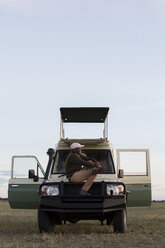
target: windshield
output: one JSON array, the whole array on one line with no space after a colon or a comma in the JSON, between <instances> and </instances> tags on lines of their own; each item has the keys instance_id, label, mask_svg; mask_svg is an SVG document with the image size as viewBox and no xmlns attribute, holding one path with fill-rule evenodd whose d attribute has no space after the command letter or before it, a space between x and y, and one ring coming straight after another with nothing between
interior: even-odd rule
<instances>
[{"instance_id":1,"label":"windshield","mask_svg":"<svg viewBox=\"0 0 165 248\"><path fill-rule=\"evenodd\" d=\"M113 174L115 173L114 164L112 158L112 156L110 150L85 150L84 148L83 152L90 158L93 158L98 162L105 168L105 172L103 173L108 173ZM64 173L65 171L65 161L70 151L71 150L60 150L56 151L55 159L54 159L52 171L53 174L58 173Z\"/></svg>"}]
</instances>

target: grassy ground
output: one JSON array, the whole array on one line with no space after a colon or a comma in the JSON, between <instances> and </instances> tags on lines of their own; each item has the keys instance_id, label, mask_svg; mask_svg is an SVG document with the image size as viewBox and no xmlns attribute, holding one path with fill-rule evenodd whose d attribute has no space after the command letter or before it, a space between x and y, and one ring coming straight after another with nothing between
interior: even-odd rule
<instances>
[{"instance_id":1,"label":"grassy ground","mask_svg":"<svg viewBox=\"0 0 165 248\"><path fill-rule=\"evenodd\" d=\"M11 210L7 201L0 201L0 247L5 248L19 248L17 247L26 248L40 248L45 247L49 248L54 247L64 248L65 247L70 248L74 247L83 248L102 248L100 247L109 248L132 248L136 247L165 248L165 203L152 203L151 207L128 208L128 230L126 234L114 234L111 226L109 227L105 225L101 226L99 221L87 222L79 222L76 224L69 224L60 226L56 226L56 232L53 234L40 234L38 230L37 221L37 212L34 210Z\"/></svg>"}]
</instances>

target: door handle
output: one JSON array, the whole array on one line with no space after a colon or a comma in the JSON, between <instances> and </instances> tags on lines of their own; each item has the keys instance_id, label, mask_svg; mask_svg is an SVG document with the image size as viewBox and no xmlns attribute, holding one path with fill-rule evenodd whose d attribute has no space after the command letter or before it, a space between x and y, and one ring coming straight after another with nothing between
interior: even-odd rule
<instances>
[{"instance_id":1,"label":"door handle","mask_svg":"<svg viewBox=\"0 0 165 248\"><path fill-rule=\"evenodd\" d=\"M14 184L10 186L14 188L16 188L20 186L18 184Z\"/></svg>"}]
</instances>

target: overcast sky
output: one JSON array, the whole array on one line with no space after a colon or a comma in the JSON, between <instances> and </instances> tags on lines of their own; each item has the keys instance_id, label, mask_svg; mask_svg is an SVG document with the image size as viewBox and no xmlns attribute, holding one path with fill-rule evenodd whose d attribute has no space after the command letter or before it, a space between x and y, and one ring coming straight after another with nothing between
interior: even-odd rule
<instances>
[{"instance_id":1,"label":"overcast sky","mask_svg":"<svg viewBox=\"0 0 165 248\"><path fill-rule=\"evenodd\" d=\"M7 196L7 181L11 164L11 155L26 154L32 154L36 155L45 169L47 158L46 152L49 147L53 147L58 143L60 118L59 107L96 107L110 107L109 118L109 139L115 148L149 148L151 157L153 193L153 199L165 199L165 155L164 151L165 147L165 0L73 0L0 0L0 143L0 196ZM85 135L85 129L81 128L80 133Z\"/></svg>"}]
</instances>

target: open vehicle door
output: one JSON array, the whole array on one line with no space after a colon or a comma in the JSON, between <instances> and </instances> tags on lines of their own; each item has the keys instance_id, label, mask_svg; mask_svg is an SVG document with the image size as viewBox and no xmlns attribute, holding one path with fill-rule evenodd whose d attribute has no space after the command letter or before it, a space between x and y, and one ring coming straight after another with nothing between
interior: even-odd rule
<instances>
[{"instance_id":1,"label":"open vehicle door","mask_svg":"<svg viewBox=\"0 0 165 248\"><path fill-rule=\"evenodd\" d=\"M11 208L24 209L37 209L39 204L39 196L37 193L39 189L40 184L43 182L44 178L44 171L41 165L38 160L35 156L13 156L12 158L11 175L11 179L9 179L8 192L8 200L11 207Z\"/></svg>"},{"instance_id":2,"label":"open vehicle door","mask_svg":"<svg viewBox=\"0 0 165 248\"><path fill-rule=\"evenodd\" d=\"M124 177L120 179L126 186L127 191L129 191L127 205L130 206L146 206L151 205L151 178L150 167L149 150L147 149L118 149L117 152L117 171L122 168L124 171Z\"/></svg>"}]
</instances>

